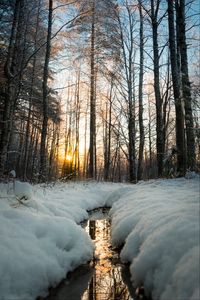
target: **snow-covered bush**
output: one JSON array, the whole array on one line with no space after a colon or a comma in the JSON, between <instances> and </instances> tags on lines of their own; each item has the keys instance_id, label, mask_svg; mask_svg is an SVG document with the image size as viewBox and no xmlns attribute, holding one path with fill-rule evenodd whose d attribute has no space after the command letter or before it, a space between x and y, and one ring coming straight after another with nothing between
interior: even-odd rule
<instances>
[{"instance_id":1,"label":"snow-covered bush","mask_svg":"<svg viewBox=\"0 0 200 300\"><path fill-rule=\"evenodd\" d=\"M18 199L23 200L31 200L33 196L33 191L32 186L27 182L23 182L17 181L15 182L14 191L15 195Z\"/></svg>"}]
</instances>

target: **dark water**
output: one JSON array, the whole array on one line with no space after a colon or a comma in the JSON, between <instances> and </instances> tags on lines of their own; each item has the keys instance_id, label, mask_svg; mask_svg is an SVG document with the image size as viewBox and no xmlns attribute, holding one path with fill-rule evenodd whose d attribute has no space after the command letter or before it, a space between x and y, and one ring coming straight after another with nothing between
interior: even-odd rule
<instances>
[{"instance_id":1,"label":"dark water","mask_svg":"<svg viewBox=\"0 0 200 300\"><path fill-rule=\"evenodd\" d=\"M51 290L49 295L45 300L129 300L144 299L140 296L136 297L130 281L130 276L128 268L120 263L119 257L118 253L112 250L110 242L110 221L107 212L103 211L99 211L91 214L90 219L82 225L89 234L95 245L95 251L93 259L90 264L84 265L80 267L70 274L61 283L57 288Z\"/></svg>"}]
</instances>

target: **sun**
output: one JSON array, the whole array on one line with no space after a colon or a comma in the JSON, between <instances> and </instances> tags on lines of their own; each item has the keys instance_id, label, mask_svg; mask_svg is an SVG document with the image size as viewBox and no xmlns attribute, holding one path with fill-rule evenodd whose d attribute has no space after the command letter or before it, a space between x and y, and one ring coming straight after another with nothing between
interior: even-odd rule
<instances>
[{"instance_id":1,"label":"sun","mask_svg":"<svg viewBox=\"0 0 200 300\"><path fill-rule=\"evenodd\" d=\"M71 161L72 160L72 156L70 155L66 155L66 159L67 161Z\"/></svg>"}]
</instances>

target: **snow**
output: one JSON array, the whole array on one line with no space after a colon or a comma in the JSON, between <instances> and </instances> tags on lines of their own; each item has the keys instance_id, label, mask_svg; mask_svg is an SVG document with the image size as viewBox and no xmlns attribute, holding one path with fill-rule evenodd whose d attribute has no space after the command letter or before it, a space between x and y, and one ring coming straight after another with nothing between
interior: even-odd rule
<instances>
[{"instance_id":1,"label":"snow","mask_svg":"<svg viewBox=\"0 0 200 300\"><path fill-rule=\"evenodd\" d=\"M192 175L190 179L156 180L141 183L137 185L89 182L73 183L57 183L51 186L33 185L16 181L14 185L0 184L0 300L34 300L38 295L42 296L47 295L49 286L56 286L66 274L92 258L94 247L88 235L78 224L88 218L88 211L98 207L112 206L110 213L112 220L112 242L115 247L122 246L121 259L125 262L129 262L134 286L144 285L146 292L153 295L153 299L167 300L171 299L182 300L195 300L199 299L199 218L199 177Z\"/></svg>"},{"instance_id":2,"label":"snow","mask_svg":"<svg viewBox=\"0 0 200 300\"><path fill-rule=\"evenodd\" d=\"M18 181L13 184L15 184L14 188L15 194L16 197L21 200L21 199L28 200L32 198L33 197L33 193L32 188L30 184L26 182L20 182Z\"/></svg>"},{"instance_id":3,"label":"snow","mask_svg":"<svg viewBox=\"0 0 200 300\"><path fill-rule=\"evenodd\" d=\"M30 184L16 181L14 187L10 182L9 187L6 185L0 185L0 237L1 241L0 246L0 300L29 300L34 299L39 295L46 295L50 286L56 286L66 275L70 271L91 259L93 252L93 244L87 233L77 224L88 217L87 211L100 205L104 205L104 200L103 193L96 193L97 187L94 183L90 189L90 185L76 184L59 184L54 187L37 186L33 187Z\"/></svg>"},{"instance_id":4,"label":"snow","mask_svg":"<svg viewBox=\"0 0 200 300\"><path fill-rule=\"evenodd\" d=\"M110 212L112 219L112 242L115 247L124 245L120 255L123 262L129 262L133 285L137 286L144 285L145 291L154 299L167 300L171 299L182 300L196 300L200 299L199 294L199 197L199 177L192 180L181 179L171 180L159 180L138 184L129 191L120 200L114 204Z\"/></svg>"}]
</instances>

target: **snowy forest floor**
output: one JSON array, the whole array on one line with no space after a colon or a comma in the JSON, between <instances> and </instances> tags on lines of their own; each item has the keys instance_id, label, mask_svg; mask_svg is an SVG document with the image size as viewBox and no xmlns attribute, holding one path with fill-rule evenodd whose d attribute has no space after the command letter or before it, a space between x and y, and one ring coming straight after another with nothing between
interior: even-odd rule
<instances>
[{"instance_id":1,"label":"snowy forest floor","mask_svg":"<svg viewBox=\"0 0 200 300\"><path fill-rule=\"evenodd\" d=\"M93 254L93 245L89 236L78 224L88 218L88 211L100 207L111 207L110 214L112 221L111 239L113 247L123 246L120 256L122 261L130 263L130 270L133 284L137 286L144 285L146 293L156 300L199 300L199 215L200 177L196 175L189 179L184 178L163 180L152 180L134 185L129 184L85 182L57 183L51 186L32 185L16 181L14 189L12 184L0 184L0 300L34 300L38 295L45 296L50 286L54 287L65 277L68 272L91 259Z\"/></svg>"}]
</instances>

